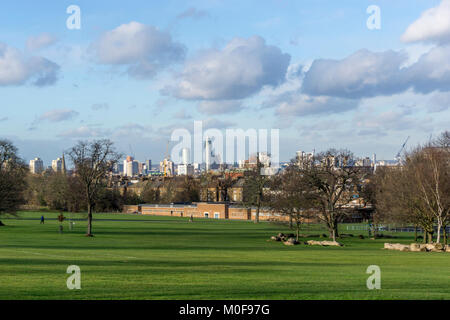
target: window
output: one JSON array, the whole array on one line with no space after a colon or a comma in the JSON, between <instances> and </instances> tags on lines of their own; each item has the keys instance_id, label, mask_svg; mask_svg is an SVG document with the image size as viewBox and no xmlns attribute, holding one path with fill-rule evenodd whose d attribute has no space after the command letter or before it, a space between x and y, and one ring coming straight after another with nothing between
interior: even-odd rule
<instances>
[{"instance_id":1,"label":"window","mask_svg":"<svg viewBox=\"0 0 450 320\"><path fill-rule=\"evenodd\" d=\"M217 219L221 218L220 217L220 213L216 212L214 214L214 218Z\"/></svg>"},{"instance_id":2,"label":"window","mask_svg":"<svg viewBox=\"0 0 450 320\"><path fill-rule=\"evenodd\" d=\"M207 212L205 212L204 215L205 218L209 218L209 213Z\"/></svg>"}]
</instances>

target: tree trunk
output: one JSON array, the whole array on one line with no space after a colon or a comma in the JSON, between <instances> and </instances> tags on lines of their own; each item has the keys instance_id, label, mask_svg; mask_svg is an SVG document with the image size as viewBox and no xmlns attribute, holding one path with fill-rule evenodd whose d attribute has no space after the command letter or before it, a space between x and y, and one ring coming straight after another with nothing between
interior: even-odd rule
<instances>
[{"instance_id":1,"label":"tree trunk","mask_svg":"<svg viewBox=\"0 0 450 320\"><path fill-rule=\"evenodd\" d=\"M440 219L438 219L437 230L436 243L440 243L441 233L442 223Z\"/></svg>"},{"instance_id":2,"label":"tree trunk","mask_svg":"<svg viewBox=\"0 0 450 320\"><path fill-rule=\"evenodd\" d=\"M415 228L414 231L415 229L414 233L415 231L414 236L414 242L417 242L417 227L415 224Z\"/></svg>"},{"instance_id":3,"label":"tree trunk","mask_svg":"<svg viewBox=\"0 0 450 320\"><path fill-rule=\"evenodd\" d=\"M257 201L257 205L255 217L255 223L259 223L259 216L260 212L261 200L260 196L258 195Z\"/></svg>"},{"instance_id":4,"label":"tree trunk","mask_svg":"<svg viewBox=\"0 0 450 320\"><path fill-rule=\"evenodd\" d=\"M428 233L424 228L423 233L423 242L424 244L428 243Z\"/></svg>"},{"instance_id":5,"label":"tree trunk","mask_svg":"<svg viewBox=\"0 0 450 320\"><path fill-rule=\"evenodd\" d=\"M433 243L433 232L428 232L428 243Z\"/></svg>"},{"instance_id":6,"label":"tree trunk","mask_svg":"<svg viewBox=\"0 0 450 320\"><path fill-rule=\"evenodd\" d=\"M255 216L255 223L259 223L259 214L260 210L259 206L257 206Z\"/></svg>"},{"instance_id":7,"label":"tree trunk","mask_svg":"<svg viewBox=\"0 0 450 320\"><path fill-rule=\"evenodd\" d=\"M446 245L447 245L447 235L446 226L444 226L443 229L443 244Z\"/></svg>"},{"instance_id":8,"label":"tree trunk","mask_svg":"<svg viewBox=\"0 0 450 320\"><path fill-rule=\"evenodd\" d=\"M289 228L292 229L293 229L293 219L291 214L289 217Z\"/></svg>"},{"instance_id":9,"label":"tree trunk","mask_svg":"<svg viewBox=\"0 0 450 320\"><path fill-rule=\"evenodd\" d=\"M88 221L87 232L86 236L90 236L89 237L93 236L92 231L92 206L89 202L88 207Z\"/></svg>"},{"instance_id":10,"label":"tree trunk","mask_svg":"<svg viewBox=\"0 0 450 320\"><path fill-rule=\"evenodd\" d=\"M296 230L297 228L296 232L297 230L296 234L296 238L297 242L299 242L300 228L300 224L301 223L297 222L297 226Z\"/></svg>"}]
</instances>

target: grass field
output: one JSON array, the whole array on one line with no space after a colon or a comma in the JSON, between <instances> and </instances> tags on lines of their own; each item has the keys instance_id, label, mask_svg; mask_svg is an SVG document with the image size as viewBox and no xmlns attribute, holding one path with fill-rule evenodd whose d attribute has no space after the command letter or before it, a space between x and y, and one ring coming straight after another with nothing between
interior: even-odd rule
<instances>
[{"instance_id":1,"label":"grass field","mask_svg":"<svg viewBox=\"0 0 450 320\"><path fill-rule=\"evenodd\" d=\"M386 240L343 238L344 247L311 247L303 245L291 247L278 242L267 241L270 236L280 232L288 231L286 227L267 223L256 224L249 222L196 219L192 224L185 218L154 217L114 214L97 214L93 223L94 238L85 237L85 221L76 221L74 231L68 231L68 221L64 222L64 234L58 234L58 221L49 219L56 217L57 213L43 213L47 219L44 225L39 224L40 213L25 212L20 214L21 219L2 219L6 226L0 228L0 299L450 299L450 253L401 252L380 250ZM66 286L67 267L74 264L81 267L81 290L68 290ZM368 265L378 265L381 269L381 290L368 290L366 285ZM412 243L412 234L403 233L389 242ZM311 228L303 233L318 231Z\"/></svg>"}]
</instances>

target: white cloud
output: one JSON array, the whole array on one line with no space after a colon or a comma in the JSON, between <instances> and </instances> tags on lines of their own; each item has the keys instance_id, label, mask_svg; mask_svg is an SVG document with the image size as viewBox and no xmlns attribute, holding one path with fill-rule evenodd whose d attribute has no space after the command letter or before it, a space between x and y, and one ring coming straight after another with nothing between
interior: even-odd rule
<instances>
[{"instance_id":1,"label":"white cloud","mask_svg":"<svg viewBox=\"0 0 450 320\"><path fill-rule=\"evenodd\" d=\"M27 48L32 51L39 50L46 47L50 46L55 43L57 42L57 38L55 36L48 33L41 33L40 35L34 36L29 37L26 44Z\"/></svg>"},{"instance_id":2,"label":"white cloud","mask_svg":"<svg viewBox=\"0 0 450 320\"><path fill-rule=\"evenodd\" d=\"M411 89L419 93L429 93L433 91L450 91L450 45L434 47L424 54L415 63L404 65L408 60L406 55L402 52L388 51L376 53L365 50L361 50L341 60L322 59L314 61L311 67L306 73L303 81L302 92L309 95L318 96L330 96L348 98L362 98L393 95Z\"/></svg>"},{"instance_id":3,"label":"white cloud","mask_svg":"<svg viewBox=\"0 0 450 320\"><path fill-rule=\"evenodd\" d=\"M40 87L54 84L57 80L58 73L60 68L58 65L51 61L42 57L27 57L18 50L0 42L0 86L18 85L22 85L29 81L30 81L35 85Z\"/></svg>"},{"instance_id":4,"label":"white cloud","mask_svg":"<svg viewBox=\"0 0 450 320\"><path fill-rule=\"evenodd\" d=\"M153 26L146 25L136 22L131 22L127 24L123 24L112 30L104 33L91 47L94 50L97 61L102 64L117 65L124 65L128 67L128 74L133 77L138 78L148 78L153 76L162 68L172 63L180 61L184 58L186 49L182 44L174 42L170 34L160 30Z\"/></svg>"},{"instance_id":5,"label":"white cloud","mask_svg":"<svg viewBox=\"0 0 450 320\"><path fill-rule=\"evenodd\" d=\"M400 39L405 42L417 42L421 41L426 42L447 43L450 42L450 0L442 0L442 2L436 7L431 8L422 13L421 17L410 25Z\"/></svg>"},{"instance_id":6,"label":"white cloud","mask_svg":"<svg viewBox=\"0 0 450 320\"><path fill-rule=\"evenodd\" d=\"M277 98L278 101L274 101L270 102L276 106L276 114L283 117L296 116L304 116L318 114L332 114L344 112L350 110L356 109L359 104L359 100L321 96L314 97L305 95L298 92L290 92Z\"/></svg>"},{"instance_id":7,"label":"white cloud","mask_svg":"<svg viewBox=\"0 0 450 320\"><path fill-rule=\"evenodd\" d=\"M438 46L433 48L427 53L421 56L417 62L405 70L404 73L405 82L417 92L424 93L429 93L436 90L443 91L450 91L450 45L446 46Z\"/></svg>"},{"instance_id":8,"label":"white cloud","mask_svg":"<svg viewBox=\"0 0 450 320\"><path fill-rule=\"evenodd\" d=\"M290 55L283 53L278 47L266 45L264 39L258 36L247 38L234 38L222 50L212 49L202 52L194 58L186 62L180 81L173 87L167 87L163 90L163 94L171 94L179 98L186 99L211 100L229 100L246 98L258 92L265 86L277 86L284 80L290 59Z\"/></svg>"},{"instance_id":9,"label":"white cloud","mask_svg":"<svg viewBox=\"0 0 450 320\"><path fill-rule=\"evenodd\" d=\"M406 61L407 57L402 53L391 51L376 53L363 49L341 60L323 59L315 60L306 74L304 79L302 91L307 94L314 95L323 95L356 98L376 96L382 94L390 94L405 90L407 87L401 78L400 69L401 65Z\"/></svg>"},{"instance_id":10,"label":"white cloud","mask_svg":"<svg viewBox=\"0 0 450 320\"><path fill-rule=\"evenodd\" d=\"M59 122L63 121L70 120L79 115L79 113L73 110L69 109L56 109L47 112L41 115L39 118L40 121L47 120L53 122Z\"/></svg>"}]
</instances>

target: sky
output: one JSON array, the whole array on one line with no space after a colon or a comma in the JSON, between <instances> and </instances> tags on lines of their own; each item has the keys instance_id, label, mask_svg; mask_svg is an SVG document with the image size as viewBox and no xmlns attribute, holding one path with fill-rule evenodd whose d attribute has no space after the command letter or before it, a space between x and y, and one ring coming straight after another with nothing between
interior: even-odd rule
<instances>
[{"instance_id":1,"label":"sky","mask_svg":"<svg viewBox=\"0 0 450 320\"><path fill-rule=\"evenodd\" d=\"M393 159L408 136L408 147L424 142L450 128L450 0L340 0L291 0L239 1L229 0L147 1L135 0L127 2L111 0L83 1L18 0L0 3L0 138L10 139L19 149L21 156L27 161L35 157L41 157L47 165L80 140L107 138L114 141L119 152L135 155L138 160L152 159L154 163L162 160L173 131L182 127L192 131L194 120L203 120L203 128L231 129L280 129L280 161L287 161L295 156L296 151L321 151L332 147L349 149L362 158L377 153L377 159ZM80 9L80 28L73 28L77 11L66 10L74 5ZM370 10L375 5L379 12Z\"/></svg>"}]
</instances>

